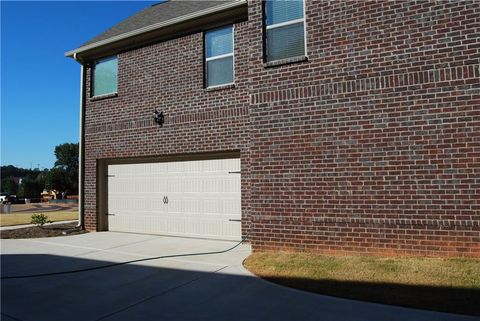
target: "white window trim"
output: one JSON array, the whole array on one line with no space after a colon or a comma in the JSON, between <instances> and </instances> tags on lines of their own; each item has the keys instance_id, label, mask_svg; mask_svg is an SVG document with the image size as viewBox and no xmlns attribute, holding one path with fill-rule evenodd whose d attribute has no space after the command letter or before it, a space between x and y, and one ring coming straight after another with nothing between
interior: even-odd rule
<instances>
[{"instance_id":1,"label":"white window trim","mask_svg":"<svg viewBox=\"0 0 480 321\"><path fill-rule=\"evenodd\" d=\"M233 51L232 53L224 54L220 55L207 58L206 57L206 61L210 61L220 59L229 57L233 57Z\"/></svg>"},{"instance_id":2,"label":"white window trim","mask_svg":"<svg viewBox=\"0 0 480 321\"><path fill-rule=\"evenodd\" d=\"M232 82L221 84L214 85L210 86L208 84L208 67L206 63L204 73L206 73L205 78L206 83L205 86L207 89L226 86L235 84L235 58L234 54L235 50L235 26L233 23L231 26L230 24L232 31L232 52L230 53L215 56L209 57L207 58L205 54L205 61L208 62L214 60L216 60L228 57L232 57ZM205 39L204 49L206 52L206 41ZM222 27L220 27L211 30L219 29L226 27L226 26ZM205 32L207 33L212 30L207 31Z\"/></svg>"},{"instance_id":3,"label":"white window trim","mask_svg":"<svg viewBox=\"0 0 480 321\"><path fill-rule=\"evenodd\" d=\"M206 89L212 89L221 88L228 87L236 84L233 82L229 82L231 83L227 83L216 85L214 85L206 87Z\"/></svg>"},{"instance_id":4,"label":"white window trim","mask_svg":"<svg viewBox=\"0 0 480 321\"><path fill-rule=\"evenodd\" d=\"M282 27L286 26L303 22L303 23L305 22L305 18L301 18L297 19L291 20L285 22L269 25L266 26L266 28L267 30L275 28Z\"/></svg>"},{"instance_id":5,"label":"white window trim","mask_svg":"<svg viewBox=\"0 0 480 321\"><path fill-rule=\"evenodd\" d=\"M264 16L265 30L269 30L272 29L286 26L298 23L303 22L304 32L304 56L308 58L307 51L307 38L306 17L306 1L308 0L302 0L303 12L303 18L296 19L280 23L269 25L267 24L266 19L266 10L263 12ZM273 60L269 62L276 61L277 60ZM267 35L264 36L267 37Z\"/></svg>"}]
</instances>

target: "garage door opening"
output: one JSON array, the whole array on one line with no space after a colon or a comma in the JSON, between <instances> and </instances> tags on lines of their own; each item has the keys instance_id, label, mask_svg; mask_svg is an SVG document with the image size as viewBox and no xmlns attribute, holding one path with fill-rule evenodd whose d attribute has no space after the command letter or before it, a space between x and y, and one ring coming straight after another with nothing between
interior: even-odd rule
<instances>
[{"instance_id":1,"label":"garage door opening","mask_svg":"<svg viewBox=\"0 0 480 321\"><path fill-rule=\"evenodd\" d=\"M174 236L237 240L241 240L241 199L240 158L231 158L229 159L218 159L183 161L121 164L115 164L107 165L107 212L108 230L113 231L154 234Z\"/></svg>"}]
</instances>

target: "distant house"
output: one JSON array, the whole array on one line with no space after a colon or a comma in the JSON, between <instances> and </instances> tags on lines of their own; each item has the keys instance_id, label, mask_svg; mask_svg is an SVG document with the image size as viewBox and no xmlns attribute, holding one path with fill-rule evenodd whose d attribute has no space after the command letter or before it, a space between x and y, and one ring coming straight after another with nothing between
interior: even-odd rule
<instances>
[{"instance_id":1,"label":"distant house","mask_svg":"<svg viewBox=\"0 0 480 321\"><path fill-rule=\"evenodd\" d=\"M480 4L474 1L422 2L398 1L170 1L148 7L67 54L82 64L82 212L84 226L90 230L105 230L238 240L250 233L253 250L288 250L340 253L480 257L480 76Z\"/></svg>"}]
</instances>

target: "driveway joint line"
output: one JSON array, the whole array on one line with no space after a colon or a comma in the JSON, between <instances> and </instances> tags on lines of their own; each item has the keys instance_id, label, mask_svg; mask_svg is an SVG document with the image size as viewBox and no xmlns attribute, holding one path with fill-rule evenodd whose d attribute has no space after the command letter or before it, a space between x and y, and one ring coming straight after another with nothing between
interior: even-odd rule
<instances>
[{"instance_id":1,"label":"driveway joint line","mask_svg":"<svg viewBox=\"0 0 480 321\"><path fill-rule=\"evenodd\" d=\"M107 249L108 250L122 247L131 245L136 244L147 242L153 240L159 239L160 238L164 238L161 236L154 237L152 236L151 238L144 240L137 241L126 244L114 246Z\"/></svg>"},{"instance_id":2,"label":"driveway joint line","mask_svg":"<svg viewBox=\"0 0 480 321\"><path fill-rule=\"evenodd\" d=\"M133 242L104 249L92 247L75 245L58 243L54 241L43 241L36 239L24 239L21 241L29 242L33 242L43 244L60 246L61 247L69 247L82 249L86 249L96 251L106 251L112 249L139 243L144 242L149 240L145 240L134 242Z\"/></svg>"},{"instance_id":3,"label":"driveway joint line","mask_svg":"<svg viewBox=\"0 0 480 321\"><path fill-rule=\"evenodd\" d=\"M148 258L154 256L159 256L157 255L145 255L132 253L128 252L118 251L103 250L99 250L97 251L93 251L81 253L73 257L88 257L89 254L93 254L103 252L115 254L119 254L126 255L134 257L143 258ZM184 260L176 258L162 258L161 260L193 264L198 264L210 266L224 266L224 264L218 264L205 262L189 260Z\"/></svg>"},{"instance_id":4,"label":"driveway joint line","mask_svg":"<svg viewBox=\"0 0 480 321\"><path fill-rule=\"evenodd\" d=\"M138 301L118 310L112 312L102 316L99 318L95 319L95 321L104 320L113 316L117 314L139 305L152 299L163 296L166 294L188 285L205 278L212 277L211 275L206 275L208 276L200 276L176 286L172 287L161 292ZM223 266L223 267L211 272L210 273L214 274L229 267L228 264L227 266Z\"/></svg>"}]
</instances>

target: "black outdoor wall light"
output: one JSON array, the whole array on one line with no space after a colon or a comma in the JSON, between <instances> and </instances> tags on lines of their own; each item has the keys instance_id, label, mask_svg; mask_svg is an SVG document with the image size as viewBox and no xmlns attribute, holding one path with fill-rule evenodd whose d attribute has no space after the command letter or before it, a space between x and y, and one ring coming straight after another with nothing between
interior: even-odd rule
<instances>
[{"instance_id":1,"label":"black outdoor wall light","mask_svg":"<svg viewBox=\"0 0 480 321\"><path fill-rule=\"evenodd\" d=\"M155 108L154 115L154 121L161 127L163 127L164 121L164 116L163 111L159 111L156 109Z\"/></svg>"}]
</instances>

